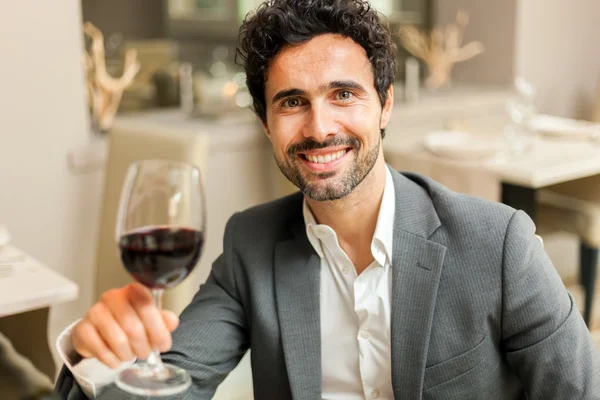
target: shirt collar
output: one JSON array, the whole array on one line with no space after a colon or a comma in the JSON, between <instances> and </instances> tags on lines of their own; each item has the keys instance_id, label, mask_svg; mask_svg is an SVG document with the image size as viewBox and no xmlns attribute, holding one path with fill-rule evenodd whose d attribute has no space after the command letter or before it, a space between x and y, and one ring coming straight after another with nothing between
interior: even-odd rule
<instances>
[{"instance_id":1,"label":"shirt collar","mask_svg":"<svg viewBox=\"0 0 600 400\"><path fill-rule=\"evenodd\" d=\"M312 246L321 259L323 256L323 252L320 241L315 232L315 230L318 225L315 218L310 209L305 198L303 201L303 213L306 229L307 236ZM324 227L327 225L321 225Z\"/></svg>"},{"instance_id":2,"label":"shirt collar","mask_svg":"<svg viewBox=\"0 0 600 400\"><path fill-rule=\"evenodd\" d=\"M385 266L386 259L392 265L393 243L394 222L396 203L394 182L390 170L386 167L386 182L383 194L371 248L374 257L380 265Z\"/></svg>"},{"instance_id":3,"label":"shirt collar","mask_svg":"<svg viewBox=\"0 0 600 400\"><path fill-rule=\"evenodd\" d=\"M386 259L390 266L392 262L393 246L393 237L395 210L395 190L392 175L386 166L386 176L385 185L375 230L371 246L372 253L376 261L382 266L386 266ZM305 199L303 200L303 215L305 223L307 236L309 241L320 258L323 258L322 244L320 238L324 235L331 235L335 236L335 232L329 226L317 223Z\"/></svg>"}]
</instances>

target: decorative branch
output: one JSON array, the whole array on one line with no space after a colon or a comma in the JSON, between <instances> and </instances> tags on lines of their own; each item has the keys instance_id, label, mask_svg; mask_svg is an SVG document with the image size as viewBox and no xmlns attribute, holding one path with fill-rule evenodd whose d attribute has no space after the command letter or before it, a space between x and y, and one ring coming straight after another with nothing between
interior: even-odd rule
<instances>
[{"instance_id":1,"label":"decorative branch","mask_svg":"<svg viewBox=\"0 0 600 400\"><path fill-rule=\"evenodd\" d=\"M424 61L428 67L428 76L425 82L426 87L436 89L449 83L451 71L455 63L468 60L483 52L484 48L483 44L477 40L462 46L462 42L465 28L469 20L468 14L463 11L458 11L456 19L456 23L436 28L428 33L412 25L407 25L400 28L400 39L402 44L408 52Z\"/></svg>"},{"instance_id":2,"label":"decorative branch","mask_svg":"<svg viewBox=\"0 0 600 400\"><path fill-rule=\"evenodd\" d=\"M84 33L91 38L91 45L89 50L84 53L84 62L88 92L88 101L92 110L92 117L94 122L101 131L107 131L112 127L121 99L124 90L133 84L133 82L140 69L140 64L137 59L137 52L134 48L126 51L123 72L120 77L114 77L109 74L106 69L104 42L104 36L101 31L90 22L85 22L83 28Z\"/></svg>"}]
</instances>

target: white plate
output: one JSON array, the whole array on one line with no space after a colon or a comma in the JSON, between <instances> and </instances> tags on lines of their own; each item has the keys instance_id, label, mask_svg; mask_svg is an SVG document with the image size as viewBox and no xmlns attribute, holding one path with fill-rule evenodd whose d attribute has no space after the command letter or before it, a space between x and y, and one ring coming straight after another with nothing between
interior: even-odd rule
<instances>
[{"instance_id":1,"label":"white plate","mask_svg":"<svg viewBox=\"0 0 600 400\"><path fill-rule=\"evenodd\" d=\"M427 150L434 154L447 158L459 160L479 160L491 158L498 154L502 150L504 143L503 139L458 131L435 131L426 135L424 139L424 145Z\"/></svg>"},{"instance_id":2,"label":"white plate","mask_svg":"<svg viewBox=\"0 0 600 400\"><path fill-rule=\"evenodd\" d=\"M585 139L594 138L600 134L600 124L590 122L586 121L566 118L543 114L538 114L531 119L530 123L530 127L542 135L558 138L572 138Z\"/></svg>"}]
</instances>

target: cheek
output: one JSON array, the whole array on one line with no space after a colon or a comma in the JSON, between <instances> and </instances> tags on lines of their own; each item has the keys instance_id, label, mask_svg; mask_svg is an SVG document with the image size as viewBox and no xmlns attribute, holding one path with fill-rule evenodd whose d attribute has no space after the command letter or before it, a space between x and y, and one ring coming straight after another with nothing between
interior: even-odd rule
<instances>
[{"instance_id":1,"label":"cheek","mask_svg":"<svg viewBox=\"0 0 600 400\"><path fill-rule=\"evenodd\" d=\"M287 154L287 148L292 144L297 142L302 139L302 126L301 119L296 116L285 116L287 117L273 118L270 125L271 140L276 152L283 154Z\"/></svg>"},{"instance_id":2,"label":"cheek","mask_svg":"<svg viewBox=\"0 0 600 400\"><path fill-rule=\"evenodd\" d=\"M375 132L378 135L380 131L379 126L380 112L377 110L370 107L357 106L355 107L350 107L346 109L342 120L345 124L348 131L358 136L367 142L371 139L369 137Z\"/></svg>"}]
</instances>

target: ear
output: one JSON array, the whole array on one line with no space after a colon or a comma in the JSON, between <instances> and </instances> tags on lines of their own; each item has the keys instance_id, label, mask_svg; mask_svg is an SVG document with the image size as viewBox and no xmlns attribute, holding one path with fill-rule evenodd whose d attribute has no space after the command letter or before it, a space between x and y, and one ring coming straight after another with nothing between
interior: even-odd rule
<instances>
[{"instance_id":1,"label":"ear","mask_svg":"<svg viewBox=\"0 0 600 400\"><path fill-rule=\"evenodd\" d=\"M385 129L387 126L391 117L393 107L394 103L394 92L393 85L390 85L387 91L387 98L385 103L383 107L380 122L380 129Z\"/></svg>"},{"instance_id":2,"label":"ear","mask_svg":"<svg viewBox=\"0 0 600 400\"><path fill-rule=\"evenodd\" d=\"M264 131L269 140L271 140L271 133L268 127L267 123L261 120L260 120Z\"/></svg>"}]
</instances>

